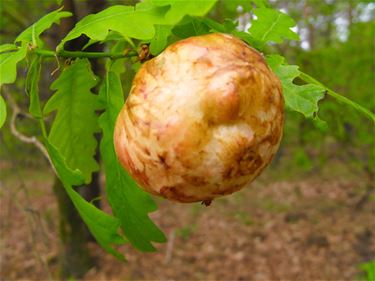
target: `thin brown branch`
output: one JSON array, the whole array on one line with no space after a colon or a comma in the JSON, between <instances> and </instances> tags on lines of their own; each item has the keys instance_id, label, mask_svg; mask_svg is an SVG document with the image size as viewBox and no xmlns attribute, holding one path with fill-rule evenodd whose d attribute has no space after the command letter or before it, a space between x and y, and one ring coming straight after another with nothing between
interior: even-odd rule
<instances>
[{"instance_id":1,"label":"thin brown branch","mask_svg":"<svg viewBox=\"0 0 375 281\"><path fill-rule=\"evenodd\" d=\"M25 143L32 144L36 146L39 149L49 162L51 166L55 173L54 167L47 151L47 150L43 144L38 140L36 136L27 136L22 133L18 130L16 126L16 122L18 115L29 116L27 113L22 112L18 105L17 104L11 96L7 93L5 93L5 97L8 102L8 103L12 109L12 113L10 121L10 128L11 132L16 138Z\"/></svg>"},{"instance_id":2,"label":"thin brown branch","mask_svg":"<svg viewBox=\"0 0 375 281\"><path fill-rule=\"evenodd\" d=\"M168 238L168 242L165 256L164 260L164 264L168 264L172 259L173 250L174 246L175 237L176 235L176 231L173 229L170 233Z\"/></svg>"}]
</instances>

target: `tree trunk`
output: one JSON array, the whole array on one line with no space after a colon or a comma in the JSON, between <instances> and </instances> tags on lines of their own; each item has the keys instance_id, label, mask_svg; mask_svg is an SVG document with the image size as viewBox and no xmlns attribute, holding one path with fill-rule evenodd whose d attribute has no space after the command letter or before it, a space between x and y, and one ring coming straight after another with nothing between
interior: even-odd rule
<instances>
[{"instance_id":1,"label":"tree trunk","mask_svg":"<svg viewBox=\"0 0 375 281\"><path fill-rule=\"evenodd\" d=\"M90 268L94 266L94 262L87 246L87 228L80 217L72 202L68 196L60 180L56 177L53 188L58 204L59 218L59 236L61 244L60 243L59 258L59 277L65 280L72 277L75 278L81 278Z\"/></svg>"},{"instance_id":2,"label":"tree trunk","mask_svg":"<svg viewBox=\"0 0 375 281\"><path fill-rule=\"evenodd\" d=\"M348 12L347 10L348 16L348 24L349 22L348 27L349 31L353 24L353 0L349 0L348 3Z\"/></svg>"},{"instance_id":3,"label":"tree trunk","mask_svg":"<svg viewBox=\"0 0 375 281\"><path fill-rule=\"evenodd\" d=\"M313 50L315 47L315 28L312 22L311 16L312 18L313 16L312 6L309 6L307 2L305 2L303 12L305 19L305 24L307 25L308 35L308 41L310 50Z\"/></svg>"}]
</instances>

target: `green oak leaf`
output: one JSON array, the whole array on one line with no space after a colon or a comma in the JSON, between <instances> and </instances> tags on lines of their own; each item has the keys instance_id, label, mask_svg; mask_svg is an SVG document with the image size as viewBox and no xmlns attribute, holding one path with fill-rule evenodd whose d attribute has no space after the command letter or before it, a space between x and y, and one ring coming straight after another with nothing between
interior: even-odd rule
<instances>
[{"instance_id":1,"label":"green oak leaf","mask_svg":"<svg viewBox=\"0 0 375 281\"><path fill-rule=\"evenodd\" d=\"M59 24L59 23L62 18L69 17L72 15L70 12L64 11L60 11L63 9L61 8L59 9L54 11L44 16L32 25L25 30L16 38L15 42L26 42L31 43L35 46L42 46L43 44L39 37L43 32L51 27L54 23Z\"/></svg>"},{"instance_id":2,"label":"green oak leaf","mask_svg":"<svg viewBox=\"0 0 375 281\"><path fill-rule=\"evenodd\" d=\"M212 19L208 18L204 18L202 19L196 19L203 23L208 27L210 28L210 31L217 32L225 33L226 32L226 28L225 28L224 24L222 24Z\"/></svg>"},{"instance_id":3,"label":"green oak leaf","mask_svg":"<svg viewBox=\"0 0 375 281\"><path fill-rule=\"evenodd\" d=\"M0 45L0 53L11 51L17 50L19 48L16 45L8 43Z\"/></svg>"},{"instance_id":4,"label":"green oak leaf","mask_svg":"<svg viewBox=\"0 0 375 281\"><path fill-rule=\"evenodd\" d=\"M257 40L249 34L249 33L236 30L233 30L231 33L235 36L239 38L247 43L252 47L260 51L263 49L264 45L263 43Z\"/></svg>"},{"instance_id":5,"label":"green oak leaf","mask_svg":"<svg viewBox=\"0 0 375 281\"><path fill-rule=\"evenodd\" d=\"M100 96L101 100L104 104L105 112L100 116L99 123L103 131L103 137L100 144L100 149L103 160L106 179L106 186L107 196L115 216L121 220L121 227L128 240L138 249L144 251L156 251L151 242L166 242L165 236L151 220L147 214L154 211L158 208L155 203L149 195L138 187L134 181L122 167L119 162L115 153L113 140L114 128L117 117L124 103L121 81L118 74L109 70L100 91Z\"/></svg>"},{"instance_id":6,"label":"green oak leaf","mask_svg":"<svg viewBox=\"0 0 375 281\"><path fill-rule=\"evenodd\" d=\"M186 16L180 23L173 28L172 33L180 38L186 38L199 35L207 34L211 32L215 32L226 33L231 34L241 39L246 42L252 47L260 50L264 46L261 42L252 37L249 33L239 31L236 29L237 23L236 23L229 19L225 19L223 24L209 18L205 18L193 17Z\"/></svg>"},{"instance_id":7,"label":"green oak leaf","mask_svg":"<svg viewBox=\"0 0 375 281\"><path fill-rule=\"evenodd\" d=\"M136 5L135 7L131 6L113 6L102 11L96 14L87 16L80 21L76 25L61 42L56 49L61 50L66 42L76 38L84 34L94 41L103 41L107 36L109 31L116 31L125 38L132 38L149 41L152 40L150 48L153 54L156 54L165 48L167 44L167 39L171 33L171 28L186 15L197 16L205 15L213 6L216 0L173 1L171 0L147 0Z\"/></svg>"},{"instance_id":8,"label":"green oak leaf","mask_svg":"<svg viewBox=\"0 0 375 281\"><path fill-rule=\"evenodd\" d=\"M211 32L232 33L236 28L237 24L232 21L228 19L225 19L223 24L209 18L194 17L186 15L183 19L179 24L175 25L172 31L174 35L180 38L187 38L193 36L197 36L207 34Z\"/></svg>"},{"instance_id":9,"label":"green oak leaf","mask_svg":"<svg viewBox=\"0 0 375 281\"><path fill-rule=\"evenodd\" d=\"M297 85L293 83L294 79L298 77L301 73L296 65L289 65L285 64L285 60L282 56L276 55L270 55L266 57L267 62L274 72L279 78L281 82L286 106L291 110L296 111L302 113L305 117L312 118L317 113L319 108L317 103L325 96L325 91L324 87L318 85L310 84L301 85Z\"/></svg>"},{"instance_id":10,"label":"green oak leaf","mask_svg":"<svg viewBox=\"0 0 375 281\"><path fill-rule=\"evenodd\" d=\"M116 31L125 37L129 37L143 40L152 39L155 33L154 24L164 24L164 17L165 13L168 8L164 7L157 7L150 5L147 3L138 3L135 7L131 6L126 6L116 5L108 8L96 14L89 15L80 20L76 25L61 42L57 47L58 50L62 49L65 42L76 38L83 34L84 34L94 41L102 41L107 37L109 30Z\"/></svg>"},{"instance_id":11,"label":"green oak leaf","mask_svg":"<svg viewBox=\"0 0 375 281\"><path fill-rule=\"evenodd\" d=\"M223 23L224 28L226 33L230 33L234 31L238 25L238 22L234 21L230 19L225 19Z\"/></svg>"},{"instance_id":12,"label":"green oak leaf","mask_svg":"<svg viewBox=\"0 0 375 281\"><path fill-rule=\"evenodd\" d=\"M268 8L259 8L254 10L254 13L257 17L257 19L252 21L251 27L249 29L250 34L256 39L264 43L270 42L281 43L284 39L299 40L299 36L289 28L296 26L293 19L280 11Z\"/></svg>"},{"instance_id":13,"label":"green oak leaf","mask_svg":"<svg viewBox=\"0 0 375 281\"><path fill-rule=\"evenodd\" d=\"M360 265L361 270L363 270L366 279L364 280L370 281L375 280L375 259L370 261L369 261ZM372 198L373 202L375 200L374 197Z\"/></svg>"},{"instance_id":14,"label":"green oak leaf","mask_svg":"<svg viewBox=\"0 0 375 281\"><path fill-rule=\"evenodd\" d=\"M56 147L51 144L46 138L45 141L46 147L57 174L61 181L67 193L80 215L92 234L98 242L104 249L118 258L123 260L124 259L123 255L114 249L112 245L117 244L122 244L128 241L118 234L120 223L118 219L102 211L84 199L73 189L72 185L81 185L84 181L84 175L78 170L71 170L67 165L64 158Z\"/></svg>"},{"instance_id":15,"label":"green oak leaf","mask_svg":"<svg viewBox=\"0 0 375 281\"><path fill-rule=\"evenodd\" d=\"M187 38L192 36L196 36L200 35L207 34L210 32L210 26L205 22L202 19L188 16L186 16L182 22L174 27L172 31L174 35L178 36L180 38ZM217 25L221 26L218 22Z\"/></svg>"},{"instance_id":16,"label":"green oak leaf","mask_svg":"<svg viewBox=\"0 0 375 281\"><path fill-rule=\"evenodd\" d=\"M317 85L325 89L326 93L337 100L338 101L342 102L350 106L359 112L366 115L367 117L375 123L375 114L370 110L351 100L337 93L331 89L325 86L320 82L314 78L307 74L303 72L300 72L300 78L304 81L312 84Z\"/></svg>"},{"instance_id":17,"label":"green oak leaf","mask_svg":"<svg viewBox=\"0 0 375 281\"><path fill-rule=\"evenodd\" d=\"M238 10L239 5L242 9L242 11L250 11L252 8L252 1L248 0L232 0L228 1L223 1L222 4L224 8L225 9L231 12L236 13Z\"/></svg>"},{"instance_id":18,"label":"green oak leaf","mask_svg":"<svg viewBox=\"0 0 375 281\"><path fill-rule=\"evenodd\" d=\"M113 41L117 42L122 41L128 40L125 38L124 40L124 37L120 34L116 32L112 31L109 31L108 34L104 40L100 41L95 40L91 39L82 47L82 50L84 50L91 46L92 45L99 42L102 44L106 42ZM123 51L122 49L121 51Z\"/></svg>"},{"instance_id":19,"label":"green oak leaf","mask_svg":"<svg viewBox=\"0 0 375 281\"><path fill-rule=\"evenodd\" d=\"M7 113L6 109L6 105L4 100L2 96L0 94L0 128L2 127L5 122Z\"/></svg>"},{"instance_id":20,"label":"green oak leaf","mask_svg":"<svg viewBox=\"0 0 375 281\"><path fill-rule=\"evenodd\" d=\"M213 6L217 0L202 0L184 1L162 0L149 0L148 2L154 5L159 6L168 6L171 8L166 12L165 19L165 25L157 25L155 35L150 43L150 50L153 55L156 55L162 51L167 45L167 41L168 37L172 34L172 29L176 23L180 22L184 17L188 16L202 16L206 14ZM198 28L203 25L200 21L194 20L187 26L181 26L178 30L195 28L194 34L190 36L205 34L209 32L199 33ZM174 34L179 32L175 30ZM187 38L185 37L179 37L182 38Z\"/></svg>"},{"instance_id":21,"label":"green oak leaf","mask_svg":"<svg viewBox=\"0 0 375 281\"><path fill-rule=\"evenodd\" d=\"M0 56L0 85L12 83L16 80L17 72L17 63L25 58L27 53L27 47L28 46L24 45L17 50L12 52L1 53Z\"/></svg>"},{"instance_id":22,"label":"green oak leaf","mask_svg":"<svg viewBox=\"0 0 375 281\"><path fill-rule=\"evenodd\" d=\"M166 12L165 17L165 24L169 24L173 25L180 21L185 15L196 16L200 16L204 15L210 11L216 2L218 0L193 0L189 1L177 0L151 0L152 3L157 6L170 6L170 9Z\"/></svg>"},{"instance_id":23,"label":"green oak leaf","mask_svg":"<svg viewBox=\"0 0 375 281\"><path fill-rule=\"evenodd\" d=\"M26 85L26 90L30 97L30 99L29 112L36 118L40 118L42 117L42 113L40 105L39 94L39 89L38 85L40 77L41 67L41 57L37 55L34 55L31 60L31 61L25 83Z\"/></svg>"},{"instance_id":24,"label":"green oak leaf","mask_svg":"<svg viewBox=\"0 0 375 281\"><path fill-rule=\"evenodd\" d=\"M151 54L155 56L161 52L162 52L165 47L167 46L167 42L168 38L171 33L172 26L168 25L156 25L155 28L155 35L151 41L150 42L150 50Z\"/></svg>"},{"instance_id":25,"label":"green oak leaf","mask_svg":"<svg viewBox=\"0 0 375 281\"><path fill-rule=\"evenodd\" d=\"M64 69L58 79L53 82L51 89L56 91L48 101L44 108L44 113L47 114L53 111L57 111L48 139L62 154L66 160L69 167L82 171L86 183L90 182L92 172L96 171L100 168L94 158L97 144L94 133L99 131L96 112L100 107L97 96L90 91L99 81L91 71L90 64L87 59L76 59L71 65Z\"/></svg>"},{"instance_id":26,"label":"green oak leaf","mask_svg":"<svg viewBox=\"0 0 375 281\"><path fill-rule=\"evenodd\" d=\"M266 7L268 4L268 0L230 0L228 1L222 1L223 8L229 12L237 14L239 7L241 7L240 12L241 13L252 11L253 5L255 5L259 8Z\"/></svg>"},{"instance_id":27,"label":"green oak leaf","mask_svg":"<svg viewBox=\"0 0 375 281\"><path fill-rule=\"evenodd\" d=\"M320 119L318 115L316 115L315 117L314 115L313 122L314 126L321 131L325 133L328 132L329 127L328 126L327 122L321 119Z\"/></svg>"},{"instance_id":28,"label":"green oak leaf","mask_svg":"<svg viewBox=\"0 0 375 281\"><path fill-rule=\"evenodd\" d=\"M259 8L268 7L269 5L268 0L251 0L251 2L257 6Z\"/></svg>"}]
</instances>

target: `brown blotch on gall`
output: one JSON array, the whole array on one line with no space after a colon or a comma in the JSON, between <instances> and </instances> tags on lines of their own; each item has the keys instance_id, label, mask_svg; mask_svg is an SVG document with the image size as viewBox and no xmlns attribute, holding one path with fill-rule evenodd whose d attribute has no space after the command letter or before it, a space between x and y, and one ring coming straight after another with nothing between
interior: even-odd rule
<instances>
[{"instance_id":1,"label":"brown blotch on gall","mask_svg":"<svg viewBox=\"0 0 375 281\"><path fill-rule=\"evenodd\" d=\"M194 196L190 196L185 194L181 191L178 189L181 187L177 186L163 186L160 190L160 194L164 197L168 199L170 199L178 201L182 203L187 203L191 202L198 201ZM195 201L190 201L193 200Z\"/></svg>"},{"instance_id":2,"label":"brown blotch on gall","mask_svg":"<svg viewBox=\"0 0 375 281\"><path fill-rule=\"evenodd\" d=\"M186 175L182 175L182 178L187 182L194 185L203 185L207 184L207 182L206 178L202 178L202 177Z\"/></svg>"},{"instance_id":3,"label":"brown blotch on gall","mask_svg":"<svg viewBox=\"0 0 375 281\"><path fill-rule=\"evenodd\" d=\"M163 167L167 170L171 168L166 162L166 153L161 154L163 155L159 155L159 154L157 155L159 160L159 163L162 164Z\"/></svg>"}]
</instances>

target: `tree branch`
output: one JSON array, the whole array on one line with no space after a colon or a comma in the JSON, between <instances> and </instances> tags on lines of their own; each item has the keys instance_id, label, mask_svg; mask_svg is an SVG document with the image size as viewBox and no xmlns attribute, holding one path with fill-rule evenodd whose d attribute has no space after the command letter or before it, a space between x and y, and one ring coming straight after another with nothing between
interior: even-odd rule
<instances>
[{"instance_id":1,"label":"tree branch","mask_svg":"<svg viewBox=\"0 0 375 281\"><path fill-rule=\"evenodd\" d=\"M21 115L28 116L28 115L22 112L17 104L11 96L7 93L5 93L5 98L7 99L8 103L12 109L12 115L10 121L10 128L11 132L16 138L25 143L32 144L36 146L42 153L47 159L51 165L52 169L56 172L53 165L46 148L45 147L35 136L27 136L18 131L17 127L16 126L16 120L18 115Z\"/></svg>"},{"instance_id":2,"label":"tree branch","mask_svg":"<svg viewBox=\"0 0 375 281\"><path fill-rule=\"evenodd\" d=\"M75 58L109 58L114 59L134 57L138 57L141 55L137 52L133 50L125 50L124 52L118 53L95 52L75 51L73 51L61 50L57 52L49 50L42 49L36 48L31 48L35 53L40 55L44 57L52 57ZM15 49L0 53L1 54L6 53L10 53L14 52L18 50L18 48L15 48Z\"/></svg>"},{"instance_id":3,"label":"tree branch","mask_svg":"<svg viewBox=\"0 0 375 281\"><path fill-rule=\"evenodd\" d=\"M175 238L176 234L176 232L173 228L170 233L169 235L167 247L165 256L164 260L164 264L168 264L172 259L172 255L173 251Z\"/></svg>"},{"instance_id":4,"label":"tree branch","mask_svg":"<svg viewBox=\"0 0 375 281\"><path fill-rule=\"evenodd\" d=\"M58 52L51 51L49 50L45 50L36 48L35 50L34 48L35 53L36 53L42 56L49 57L53 57L58 56L56 57L73 58L107 58L116 59L130 57L137 57L138 53L135 51L128 51L121 53L116 53L94 52L72 51L70 51L62 50Z\"/></svg>"}]
</instances>

